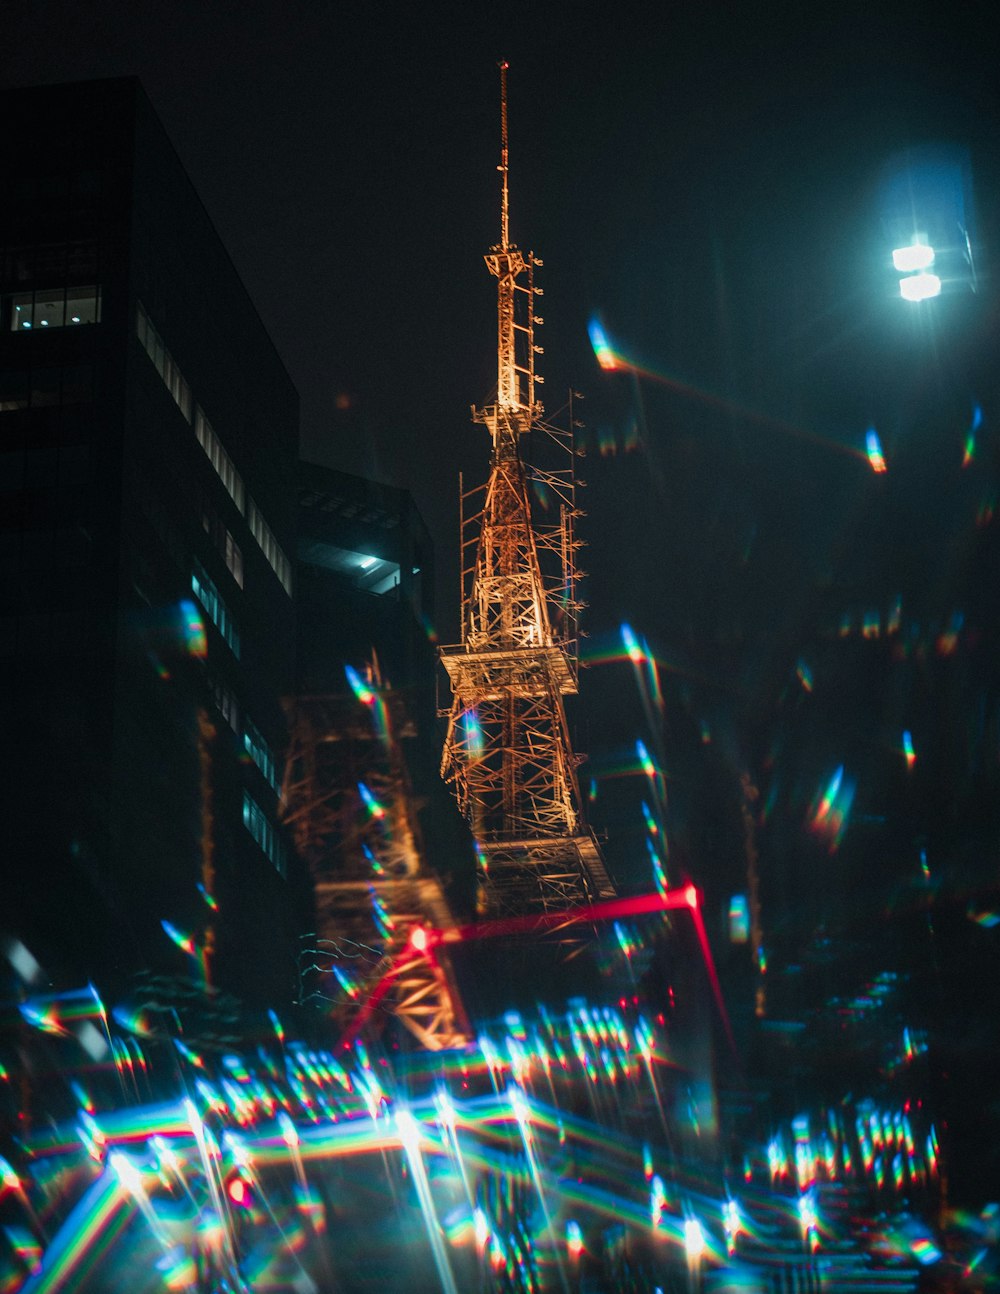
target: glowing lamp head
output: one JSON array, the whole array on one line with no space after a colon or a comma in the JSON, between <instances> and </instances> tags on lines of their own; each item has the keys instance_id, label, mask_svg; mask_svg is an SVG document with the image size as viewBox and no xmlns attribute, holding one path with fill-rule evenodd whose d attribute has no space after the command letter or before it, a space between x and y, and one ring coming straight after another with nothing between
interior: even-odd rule
<instances>
[{"instance_id":1,"label":"glowing lamp head","mask_svg":"<svg viewBox=\"0 0 1000 1294\"><path fill-rule=\"evenodd\" d=\"M689 884L683 891L684 903L692 909L696 909L699 904L698 892L696 888L693 884Z\"/></svg>"},{"instance_id":2,"label":"glowing lamp head","mask_svg":"<svg viewBox=\"0 0 1000 1294\"><path fill-rule=\"evenodd\" d=\"M934 249L918 239L908 246L894 249L892 253L893 267L900 273L913 273L926 270L934 263L935 257Z\"/></svg>"},{"instance_id":3,"label":"glowing lamp head","mask_svg":"<svg viewBox=\"0 0 1000 1294\"><path fill-rule=\"evenodd\" d=\"M904 277L900 282L900 294L903 299L912 302L919 302L933 298L939 295L942 288L941 279L936 275L925 271Z\"/></svg>"},{"instance_id":4,"label":"glowing lamp head","mask_svg":"<svg viewBox=\"0 0 1000 1294\"><path fill-rule=\"evenodd\" d=\"M429 932L425 927L417 925L412 930L410 934L410 943L412 948L417 952L424 953L428 950L431 941Z\"/></svg>"}]
</instances>

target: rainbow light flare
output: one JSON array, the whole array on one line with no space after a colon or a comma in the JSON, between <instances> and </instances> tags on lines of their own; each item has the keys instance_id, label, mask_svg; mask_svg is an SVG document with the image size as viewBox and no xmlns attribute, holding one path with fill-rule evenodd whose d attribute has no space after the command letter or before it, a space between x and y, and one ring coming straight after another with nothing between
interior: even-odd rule
<instances>
[{"instance_id":1,"label":"rainbow light flare","mask_svg":"<svg viewBox=\"0 0 1000 1294\"><path fill-rule=\"evenodd\" d=\"M194 602L186 599L179 604L179 608L182 622L182 634L185 648L188 654L196 658L203 659L207 656L207 638L203 620Z\"/></svg>"},{"instance_id":2,"label":"rainbow light flare","mask_svg":"<svg viewBox=\"0 0 1000 1294\"><path fill-rule=\"evenodd\" d=\"M358 782L357 786L362 801L370 817L380 821L385 819L386 815L386 810L376 799L368 788L364 783Z\"/></svg>"},{"instance_id":3,"label":"rainbow light flare","mask_svg":"<svg viewBox=\"0 0 1000 1294\"><path fill-rule=\"evenodd\" d=\"M655 382L691 399L739 418L745 419L851 457L865 457L856 447L792 424L685 381L673 375L644 366L630 358L622 351L613 348L599 319L594 315L588 325L589 339L600 368L605 371L621 371ZM601 436L599 446L602 455L614 452L613 446ZM634 424L630 430L633 441L637 438L638 428ZM625 443L626 451L635 447L633 443Z\"/></svg>"},{"instance_id":4,"label":"rainbow light flare","mask_svg":"<svg viewBox=\"0 0 1000 1294\"><path fill-rule=\"evenodd\" d=\"M345 1200L328 1214L328 1168L354 1159L370 1183L383 1176L394 1200L401 1182L412 1182L425 1224L427 1253L445 1290L480 1288L491 1266L507 1289L555 1289L541 1274L575 1280L560 1264L582 1261L590 1228L621 1227L656 1239L696 1265L724 1265L763 1216L800 1231L810 1250L826 1243L829 1227L816 1219L816 1182L839 1180L892 1191L901 1203L933 1173L938 1151L933 1129L915 1128L909 1110L866 1103L799 1116L752 1159L771 1173L759 1178L749 1169L737 1204L724 1177L706 1166L696 1179L656 1166L673 1159L665 1141L642 1141L627 1129L651 1088L659 1107L658 1075L671 1072L668 1035L623 1004L621 1008L576 1006L563 1015L542 1010L534 1021L509 1012L498 1036L455 1054L410 1057L425 1069L432 1097L413 1096L415 1069L398 1085L386 1057L357 1045L342 1066L332 1055L274 1035L268 1044L209 1058L197 1077L182 1067L179 1081L191 1098L88 1116L87 1138L53 1126L38 1127L23 1143L24 1176L5 1168L2 1186L29 1208L29 1185L53 1234L43 1245L30 1215L4 1223L8 1245L0 1253L0 1289L17 1294L126 1287L137 1262L171 1289L191 1289L210 1263L216 1282L232 1289L324 1288L324 1257L336 1237L343 1257ZM922 1263L930 1258L928 1231L897 1225L895 1250ZM581 1112L580 1084L593 1104L594 1119ZM791 1178L784 1146L795 1144L795 1180ZM679 892L694 913L698 895L689 889ZM178 1077L168 1065L158 1081Z\"/></svg>"},{"instance_id":5,"label":"rainbow light flare","mask_svg":"<svg viewBox=\"0 0 1000 1294\"><path fill-rule=\"evenodd\" d=\"M372 684L364 679L351 665L345 664L345 675L353 693L358 701L371 710L373 726L377 737L384 741L388 739L389 729L389 711L384 698L377 692Z\"/></svg>"},{"instance_id":6,"label":"rainbow light flare","mask_svg":"<svg viewBox=\"0 0 1000 1294\"><path fill-rule=\"evenodd\" d=\"M469 758L475 760L481 759L485 748L485 736L476 711L473 707L463 711L461 718L461 725L465 735L463 746Z\"/></svg>"},{"instance_id":7,"label":"rainbow light flare","mask_svg":"<svg viewBox=\"0 0 1000 1294\"><path fill-rule=\"evenodd\" d=\"M856 788L853 780L845 776L844 766L840 765L832 774L822 794L814 805L810 820L810 826L813 831L827 840L831 854L838 847L846 831Z\"/></svg>"},{"instance_id":8,"label":"rainbow light flare","mask_svg":"<svg viewBox=\"0 0 1000 1294\"><path fill-rule=\"evenodd\" d=\"M875 428L870 428L866 434L866 452L868 460L874 472L879 474L887 472L887 466L883 455L880 441Z\"/></svg>"},{"instance_id":9,"label":"rainbow light flare","mask_svg":"<svg viewBox=\"0 0 1000 1294\"><path fill-rule=\"evenodd\" d=\"M376 694L360 676L351 665L346 664L344 668L346 677L354 695L363 705L373 705L376 699Z\"/></svg>"},{"instance_id":10,"label":"rainbow light flare","mask_svg":"<svg viewBox=\"0 0 1000 1294\"><path fill-rule=\"evenodd\" d=\"M197 955L197 949L192 935L186 935L166 919L161 919L161 927L174 944L186 954L193 957Z\"/></svg>"},{"instance_id":11,"label":"rainbow light flare","mask_svg":"<svg viewBox=\"0 0 1000 1294\"><path fill-rule=\"evenodd\" d=\"M627 623L623 623L620 632L627 656L633 664L638 665L647 659L646 653L641 648L631 628Z\"/></svg>"},{"instance_id":12,"label":"rainbow light flare","mask_svg":"<svg viewBox=\"0 0 1000 1294\"><path fill-rule=\"evenodd\" d=\"M982 424L982 408L977 404L974 408L971 423L965 440L962 468L968 467L974 459L976 448L976 434Z\"/></svg>"},{"instance_id":13,"label":"rainbow light flare","mask_svg":"<svg viewBox=\"0 0 1000 1294\"><path fill-rule=\"evenodd\" d=\"M614 371L622 367L617 356L612 349L600 320L594 315L588 325L588 335L598 363L601 368L606 371Z\"/></svg>"}]
</instances>

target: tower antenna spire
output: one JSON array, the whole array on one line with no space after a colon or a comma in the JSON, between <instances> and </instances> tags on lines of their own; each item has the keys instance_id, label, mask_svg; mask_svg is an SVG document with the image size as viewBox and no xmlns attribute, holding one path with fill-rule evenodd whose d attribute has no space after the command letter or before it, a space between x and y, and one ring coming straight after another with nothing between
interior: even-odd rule
<instances>
[{"instance_id":1,"label":"tower antenna spire","mask_svg":"<svg viewBox=\"0 0 1000 1294\"><path fill-rule=\"evenodd\" d=\"M534 270L543 263L531 253L525 254L510 240L509 219L509 168L507 78L508 64L505 60L498 64L501 76L501 157L497 168L501 175L501 237L485 257L487 266L498 282L498 368L496 404L474 412L474 419L487 425L493 438L495 453L513 453L518 437L526 432L543 411L535 392L536 384L541 385L543 379L535 374L534 356L543 349L534 344L534 324L541 321L535 313L535 302L542 290L534 286Z\"/></svg>"},{"instance_id":2,"label":"tower antenna spire","mask_svg":"<svg viewBox=\"0 0 1000 1294\"><path fill-rule=\"evenodd\" d=\"M509 158L507 96L507 78L508 62L504 60L498 64L501 78L501 160L499 168L502 175L501 249L505 251L509 249Z\"/></svg>"}]
</instances>

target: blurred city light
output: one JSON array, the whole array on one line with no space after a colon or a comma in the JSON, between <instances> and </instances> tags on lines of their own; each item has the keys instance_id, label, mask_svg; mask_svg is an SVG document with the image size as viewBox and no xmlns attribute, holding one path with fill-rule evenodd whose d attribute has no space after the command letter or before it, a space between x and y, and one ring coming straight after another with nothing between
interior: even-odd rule
<instances>
[{"instance_id":1,"label":"blurred city light","mask_svg":"<svg viewBox=\"0 0 1000 1294\"><path fill-rule=\"evenodd\" d=\"M913 302L918 302L933 298L940 294L942 286L941 280L937 275L927 272L917 274L904 277L900 282L900 294L903 299Z\"/></svg>"},{"instance_id":2,"label":"blurred city light","mask_svg":"<svg viewBox=\"0 0 1000 1294\"><path fill-rule=\"evenodd\" d=\"M883 168L879 188L880 221L894 271L901 276L898 289L902 299L915 303L964 287L974 292L977 286L975 255L978 240L975 225L970 160L965 147L936 144L911 147L888 158Z\"/></svg>"},{"instance_id":3,"label":"blurred city light","mask_svg":"<svg viewBox=\"0 0 1000 1294\"><path fill-rule=\"evenodd\" d=\"M683 1231L685 1252L690 1263L698 1263L704 1255L706 1248L706 1242L705 1235L700 1223L695 1217L685 1218Z\"/></svg>"},{"instance_id":4,"label":"blurred city light","mask_svg":"<svg viewBox=\"0 0 1000 1294\"><path fill-rule=\"evenodd\" d=\"M928 269L934 262L935 256L934 249L925 243L916 240L908 246L896 248L892 253L893 264L896 270L902 273L911 273Z\"/></svg>"}]
</instances>

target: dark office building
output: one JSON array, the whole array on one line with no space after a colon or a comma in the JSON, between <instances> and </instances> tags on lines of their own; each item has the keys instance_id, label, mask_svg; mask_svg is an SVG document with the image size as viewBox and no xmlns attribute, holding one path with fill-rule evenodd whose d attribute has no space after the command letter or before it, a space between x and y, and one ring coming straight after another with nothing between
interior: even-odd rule
<instances>
[{"instance_id":1,"label":"dark office building","mask_svg":"<svg viewBox=\"0 0 1000 1294\"><path fill-rule=\"evenodd\" d=\"M299 699L349 694L345 665L362 674L372 665L396 697L397 713L405 715L403 752L418 813L428 865L447 882L449 899L456 911L471 911L474 864L471 837L452 796L440 778L441 736L438 724L438 663L432 632L434 584L433 546L423 520L408 491L304 461L298 470L297 608L297 692Z\"/></svg>"},{"instance_id":2,"label":"dark office building","mask_svg":"<svg viewBox=\"0 0 1000 1294\"><path fill-rule=\"evenodd\" d=\"M139 970L195 977L203 960L213 982L249 1001L290 997L294 941L300 927L298 873L276 818L284 724L279 698L292 687L295 637L290 556L294 550L297 395L236 273L138 82L116 80L3 93L0 325L0 678L7 771L4 778L5 858L0 933L24 942L57 985L85 978L121 987Z\"/></svg>"},{"instance_id":3,"label":"dark office building","mask_svg":"<svg viewBox=\"0 0 1000 1294\"><path fill-rule=\"evenodd\" d=\"M409 492L305 461L298 470L298 548L297 595L301 613L298 671L300 690L326 692L343 687L345 662L358 666L376 650L382 670L395 688L430 688L435 670L436 653L428 633L433 611L433 552L429 534Z\"/></svg>"}]
</instances>

